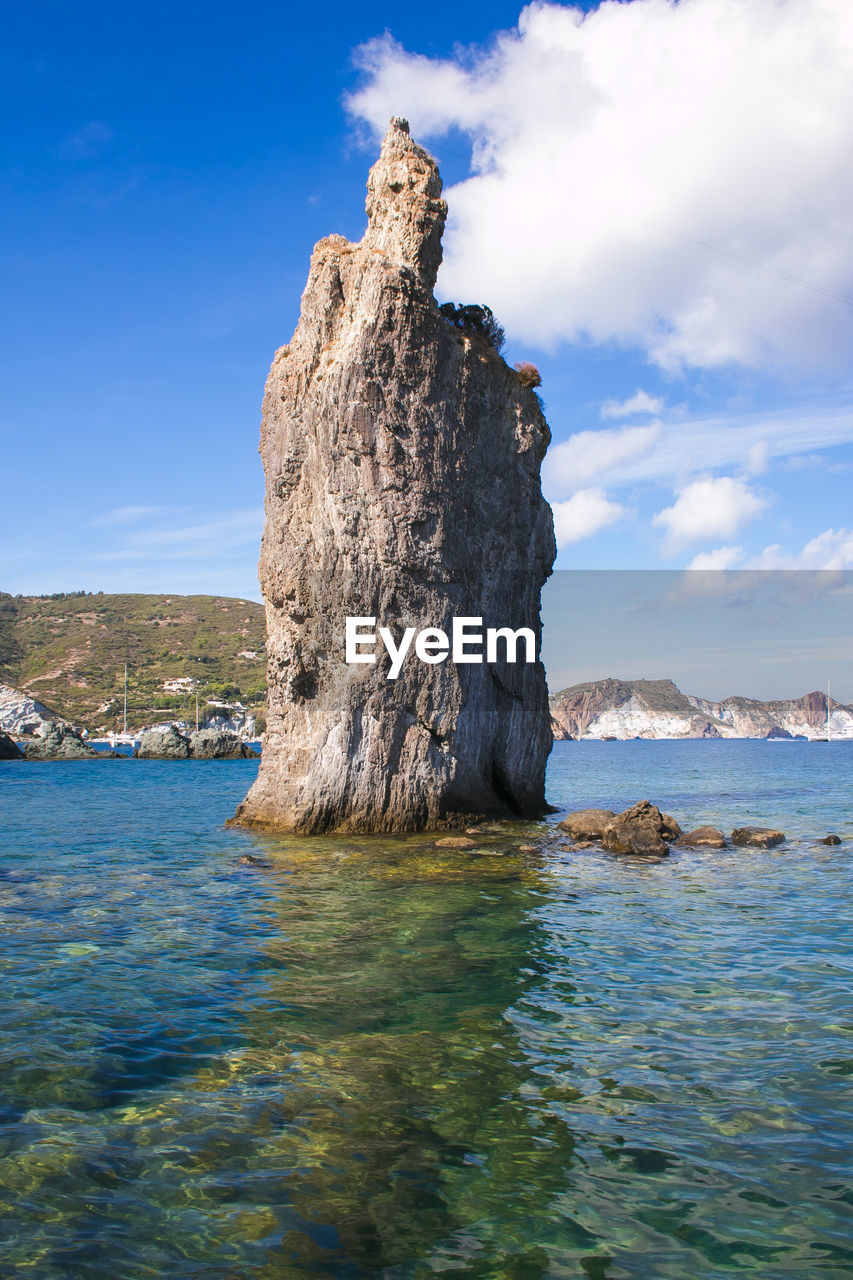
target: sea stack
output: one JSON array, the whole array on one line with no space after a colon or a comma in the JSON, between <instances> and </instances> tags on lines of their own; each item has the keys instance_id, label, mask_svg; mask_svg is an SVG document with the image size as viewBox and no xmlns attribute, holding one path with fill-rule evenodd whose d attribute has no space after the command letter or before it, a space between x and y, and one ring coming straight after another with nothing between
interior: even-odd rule
<instances>
[{"instance_id":1,"label":"sea stack","mask_svg":"<svg viewBox=\"0 0 853 1280\"><path fill-rule=\"evenodd\" d=\"M317 243L295 335L275 356L266 386L260 447L266 477L266 516L259 570L268 624L268 725L258 778L234 818L238 824L280 832L403 832L451 826L472 816L539 817L545 810L544 782L551 733L545 673L539 660L540 592L555 559L552 514L540 491L540 466L551 436L535 392L501 359L477 306L443 314L433 296L446 211L437 164L410 136L407 122L394 119L368 181L366 234L358 245L333 235ZM412 647L396 679L389 679L390 657L378 644L375 664L345 662L346 619L369 617L399 638L406 627L451 630L453 618L482 618L482 628L532 629L537 660L508 662L502 641L495 662L419 661Z\"/></svg>"}]
</instances>

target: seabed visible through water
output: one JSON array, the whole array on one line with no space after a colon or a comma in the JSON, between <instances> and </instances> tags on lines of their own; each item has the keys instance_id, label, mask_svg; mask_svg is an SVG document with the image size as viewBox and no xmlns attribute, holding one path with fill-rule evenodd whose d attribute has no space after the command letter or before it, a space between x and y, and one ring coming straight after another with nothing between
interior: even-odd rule
<instances>
[{"instance_id":1,"label":"seabed visible through water","mask_svg":"<svg viewBox=\"0 0 853 1280\"><path fill-rule=\"evenodd\" d=\"M44 1280L423 1278L444 1274L493 1280L697 1280L742 1276L852 1277L849 1077L853 1070L850 959L853 746L724 742L556 744L548 798L566 807L622 807L647 795L687 825L783 825L790 842L776 851L681 852L657 864L569 851L535 824L496 826L468 850L436 849L432 837L278 839L223 828L253 777L257 762L0 764L3 841L0 905L5 961L0 1003L0 1274ZM838 849L814 843L832 829L843 837Z\"/></svg>"}]
</instances>

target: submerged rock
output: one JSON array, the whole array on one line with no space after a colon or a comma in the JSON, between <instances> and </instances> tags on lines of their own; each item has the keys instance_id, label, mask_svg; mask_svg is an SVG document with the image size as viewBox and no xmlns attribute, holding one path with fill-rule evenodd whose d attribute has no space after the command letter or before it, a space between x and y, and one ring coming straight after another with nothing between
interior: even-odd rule
<instances>
[{"instance_id":1,"label":"submerged rock","mask_svg":"<svg viewBox=\"0 0 853 1280\"><path fill-rule=\"evenodd\" d=\"M531 628L538 656L540 593L555 558L552 514L540 491L540 467L550 436L537 396L500 357L483 308L456 309L456 319L442 315L433 295L446 212L436 161L410 138L406 121L393 120L368 182L368 229L358 245L333 235L316 245L295 337L276 354L266 387L261 442L266 481L266 520L259 568L268 621L268 727L258 778L234 819L237 824L304 833L405 831L440 827L450 817L537 817L545 813L544 779L551 738L545 674L540 662L507 662L502 639L497 663L426 662L409 653L396 679L388 679L390 661L380 648L374 665L345 663L345 619L370 618L400 638L404 627L451 629L452 617L482 618L482 628ZM480 316L467 325L467 310Z\"/></svg>"},{"instance_id":2,"label":"submerged rock","mask_svg":"<svg viewBox=\"0 0 853 1280\"><path fill-rule=\"evenodd\" d=\"M675 843L679 848L706 848L721 849L727 847L727 841L723 832L708 824L681 835Z\"/></svg>"},{"instance_id":3,"label":"submerged rock","mask_svg":"<svg viewBox=\"0 0 853 1280\"><path fill-rule=\"evenodd\" d=\"M52 722L45 726L41 735L27 743L25 752L27 760L43 761L50 760L93 759L108 753L98 753L84 741L81 735L65 722Z\"/></svg>"},{"instance_id":4,"label":"submerged rock","mask_svg":"<svg viewBox=\"0 0 853 1280\"><path fill-rule=\"evenodd\" d=\"M476 847L476 840L463 836L448 836L435 841L435 847L442 848L467 849Z\"/></svg>"},{"instance_id":5,"label":"submerged rock","mask_svg":"<svg viewBox=\"0 0 853 1280\"><path fill-rule=\"evenodd\" d=\"M818 842L828 846L839 846L842 842L840 838L837 834L831 833Z\"/></svg>"},{"instance_id":6,"label":"submerged rock","mask_svg":"<svg viewBox=\"0 0 853 1280\"><path fill-rule=\"evenodd\" d=\"M784 842L786 838L783 832L774 829L749 826L736 829L732 832L731 837L732 844L739 847L754 847L766 849L776 846Z\"/></svg>"},{"instance_id":7,"label":"submerged rock","mask_svg":"<svg viewBox=\"0 0 853 1280\"><path fill-rule=\"evenodd\" d=\"M559 828L565 831L575 840L599 840L603 837L604 831L608 825L616 816L614 812L606 809L583 809L571 813L558 824Z\"/></svg>"},{"instance_id":8,"label":"submerged rock","mask_svg":"<svg viewBox=\"0 0 853 1280\"><path fill-rule=\"evenodd\" d=\"M166 759L170 760L187 759L190 755L190 740L173 725L168 725L149 730L141 735L140 744L134 754L138 759Z\"/></svg>"},{"instance_id":9,"label":"submerged rock","mask_svg":"<svg viewBox=\"0 0 853 1280\"><path fill-rule=\"evenodd\" d=\"M253 751L233 733L220 728L207 728L193 733L190 739L190 754L196 759L228 759L256 757L257 753Z\"/></svg>"},{"instance_id":10,"label":"submerged rock","mask_svg":"<svg viewBox=\"0 0 853 1280\"><path fill-rule=\"evenodd\" d=\"M6 733L0 732L0 760L16 760L25 758L24 753L10 736Z\"/></svg>"}]
</instances>

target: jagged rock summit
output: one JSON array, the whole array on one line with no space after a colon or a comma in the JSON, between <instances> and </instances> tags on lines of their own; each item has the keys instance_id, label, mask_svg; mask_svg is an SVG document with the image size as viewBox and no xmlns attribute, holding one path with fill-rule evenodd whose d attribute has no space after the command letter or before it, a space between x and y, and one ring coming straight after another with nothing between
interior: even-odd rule
<instances>
[{"instance_id":1,"label":"jagged rock summit","mask_svg":"<svg viewBox=\"0 0 853 1280\"><path fill-rule=\"evenodd\" d=\"M551 741L546 684L541 662L507 662L502 642L496 664L425 663L410 652L397 679L388 679L390 659L379 646L375 665L345 662L345 620L370 617L400 638L404 627L450 629L453 617L480 617L485 627L531 628L540 644L540 589L550 572L555 552L551 511L541 495L540 467L550 436L537 397L505 363L483 330L445 318L433 296L446 211L436 162L410 138L406 121L393 120L368 181L366 234L358 245L333 235L315 246L295 337L276 354L266 386L260 444L266 479L266 519L259 570L268 621L268 727L258 778L233 821L265 829L308 833L408 831L450 825L473 814L536 817L544 811L544 772Z\"/></svg>"}]
</instances>

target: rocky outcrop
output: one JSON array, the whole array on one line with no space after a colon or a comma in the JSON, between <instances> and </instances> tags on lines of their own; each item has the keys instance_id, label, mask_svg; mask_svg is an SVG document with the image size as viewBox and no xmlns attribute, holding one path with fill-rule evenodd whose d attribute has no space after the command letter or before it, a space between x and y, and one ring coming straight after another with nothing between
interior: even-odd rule
<instances>
[{"instance_id":1,"label":"rocky outcrop","mask_svg":"<svg viewBox=\"0 0 853 1280\"><path fill-rule=\"evenodd\" d=\"M391 681L387 655L370 665L345 663L345 618L370 617L399 637L404 627L451 629L452 617L482 617L484 627L531 628L538 652L540 591L556 555L551 513L540 492L540 467L550 436L536 395L499 356L485 324L466 324L467 308L443 316L433 296L446 210L436 164L399 119L392 123L368 182L368 228L360 244L334 235L316 245L295 336L275 357L266 387L261 443L266 480L266 520L259 571L268 620L268 726L258 779L234 819L241 824L285 831L401 831L446 826L467 815L538 816L544 812L544 773L551 740L544 672L540 663L507 662L502 642L496 664L425 663L411 654Z\"/></svg>"},{"instance_id":2,"label":"rocky outcrop","mask_svg":"<svg viewBox=\"0 0 853 1280\"><path fill-rule=\"evenodd\" d=\"M0 732L0 760L17 760L24 759L24 753L10 736L4 732Z\"/></svg>"},{"instance_id":3,"label":"rocky outcrop","mask_svg":"<svg viewBox=\"0 0 853 1280\"><path fill-rule=\"evenodd\" d=\"M704 825L689 832L682 834L675 843L681 848L706 848L721 849L727 847L727 841L722 831L710 825Z\"/></svg>"},{"instance_id":4,"label":"rocky outcrop","mask_svg":"<svg viewBox=\"0 0 853 1280\"><path fill-rule=\"evenodd\" d=\"M663 857L669 853L669 845L682 835L681 828L675 819L645 799L618 813L602 809L587 809L575 811L557 825L584 848L595 842L611 852L626 855Z\"/></svg>"},{"instance_id":5,"label":"rocky outcrop","mask_svg":"<svg viewBox=\"0 0 853 1280\"><path fill-rule=\"evenodd\" d=\"M615 817L605 826L601 839L602 846L612 852L644 856L665 856L669 853L668 844L681 836L681 828L671 816L661 813L658 807L645 800L630 807Z\"/></svg>"},{"instance_id":6,"label":"rocky outcrop","mask_svg":"<svg viewBox=\"0 0 853 1280\"><path fill-rule=\"evenodd\" d=\"M233 733L219 728L206 728L192 734L190 741L190 755L196 759L220 759L253 758L257 755Z\"/></svg>"},{"instance_id":7,"label":"rocky outcrop","mask_svg":"<svg viewBox=\"0 0 853 1280\"><path fill-rule=\"evenodd\" d=\"M172 724L165 726L160 726L145 732L141 735L139 745L134 754L138 759L166 759L170 760L187 759L191 754L189 738L181 732Z\"/></svg>"},{"instance_id":8,"label":"rocky outcrop","mask_svg":"<svg viewBox=\"0 0 853 1280\"><path fill-rule=\"evenodd\" d=\"M797 699L766 702L737 696L715 702L682 693L671 680L627 681L610 678L577 685L551 695L550 702L554 740L582 738L758 738L779 739L824 737L826 731L826 696L816 692ZM853 708L833 701L829 730L834 737L853 737Z\"/></svg>"},{"instance_id":9,"label":"rocky outcrop","mask_svg":"<svg viewBox=\"0 0 853 1280\"><path fill-rule=\"evenodd\" d=\"M205 728L189 735L181 732L175 724L156 727L143 733L134 755L140 759L181 760L193 758L206 760L221 759L256 758L257 753L253 751L236 734L220 728Z\"/></svg>"},{"instance_id":10,"label":"rocky outcrop","mask_svg":"<svg viewBox=\"0 0 853 1280\"><path fill-rule=\"evenodd\" d=\"M752 847L766 849L778 846L784 842L786 837L782 831L775 829L749 826L733 830L731 837L732 844L737 847Z\"/></svg>"},{"instance_id":11,"label":"rocky outcrop","mask_svg":"<svg viewBox=\"0 0 853 1280\"><path fill-rule=\"evenodd\" d=\"M39 734L47 725L60 721L61 717L47 707L10 685L0 684L0 731L19 736Z\"/></svg>"},{"instance_id":12,"label":"rocky outcrop","mask_svg":"<svg viewBox=\"0 0 853 1280\"><path fill-rule=\"evenodd\" d=\"M86 743L80 734L64 722L48 723L41 734L26 743L25 754L27 760L34 761L107 758L113 753L100 753Z\"/></svg>"}]
</instances>

